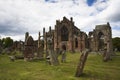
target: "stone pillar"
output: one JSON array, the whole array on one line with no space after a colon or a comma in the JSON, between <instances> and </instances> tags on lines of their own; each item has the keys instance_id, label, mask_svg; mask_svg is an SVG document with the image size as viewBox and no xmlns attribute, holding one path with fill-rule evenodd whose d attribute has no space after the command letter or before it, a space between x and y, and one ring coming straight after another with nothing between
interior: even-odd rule
<instances>
[{"instance_id":1,"label":"stone pillar","mask_svg":"<svg viewBox=\"0 0 120 80\"><path fill-rule=\"evenodd\" d=\"M85 39L83 34L82 41L82 52L85 48Z\"/></svg>"},{"instance_id":2,"label":"stone pillar","mask_svg":"<svg viewBox=\"0 0 120 80\"><path fill-rule=\"evenodd\" d=\"M81 53L82 51L82 34L80 34L79 39L80 37L79 41L79 45L80 47L79 48Z\"/></svg>"},{"instance_id":3,"label":"stone pillar","mask_svg":"<svg viewBox=\"0 0 120 80\"><path fill-rule=\"evenodd\" d=\"M44 45L44 49L46 52L46 37L45 28L43 28L43 35Z\"/></svg>"},{"instance_id":4,"label":"stone pillar","mask_svg":"<svg viewBox=\"0 0 120 80\"><path fill-rule=\"evenodd\" d=\"M94 48L94 51L98 51L98 39L97 39L97 35L95 36L93 44L94 43L93 49ZM96 33L97 34L97 33Z\"/></svg>"},{"instance_id":5,"label":"stone pillar","mask_svg":"<svg viewBox=\"0 0 120 80\"><path fill-rule=\"evenodd\" d=\"M109 61L111 58L110 59L111 55L111 49L110 51L111 47L110 42L109 40L107 43L107 57Z\"/></svg>"},{"instance_id":6,"label":"stone pillar","mask_svg":"<svg viewBox=\"0 0 120 80\"><path fill-rule=\"evenodd\" d=\"M58 50L58 30L57 26L55 26L54 39L54 50Z\"/></svg>"},{"instance_id":7,"label":"stone pillar","mask_svg":"<svg viewBox=\"0 0 120 80\"><path fill-rule=\"evenodd\" d=\"M109 36L109 46L110 44L109 48L110 52L110 55L115 54L113 53L113 49L112 36L112 32L111 27L110 27L109 28L109 33L107 34L111 34ZM108 22L107 25L109 25L110 26L110 25Z\"/></svg>"},{"instance_id":8,"label":"stone pillar","mask_svg":"<svg viewBox=\"0 0 120 80\"><path fill-rule=\"evenodd\" d=\"M43 59L43 46L42 46L40 38L41 38L40 32L39 31L38 43L38 51L37 55L39 59Z\"/></svg>"},{"instance_id":9,"label":"stone pillar","mask_svg":"<svg viewBox=\"0 0 120 80\"><path fill-rule=\"evenodd\" d=\"M40 47L40 43L41 45L40 41L41 42L40 40L41 36L40 35L40 31L39 33L38 36L39 34L38 39L38 47Z\"/></svg>"},{"instance_id":10,"label":"stone pillar","mask_svg":"<svg viewBox=\"0 0 120 80\"><path fill-rule=\"evenodd\" d=\"M78 48L80 52L81 50L81 39L79 35L78 40Z\"/></svg>"},{"instance_id":11,"label":"stone pillar","mask_svg":"<svg viewBox=\"0 0 120 80\"><path fill-rule=\"evenodd\" d=\"M73 44L74 46L73 37L73 26L71 25L72 26L69 32L69 50L72 52L74 52L74 49Z\"/></svg>"}]
</instances>

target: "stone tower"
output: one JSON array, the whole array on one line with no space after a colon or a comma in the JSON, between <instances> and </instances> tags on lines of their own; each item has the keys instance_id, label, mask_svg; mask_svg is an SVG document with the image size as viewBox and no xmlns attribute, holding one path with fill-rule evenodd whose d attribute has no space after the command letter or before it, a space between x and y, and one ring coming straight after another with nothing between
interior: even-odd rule
<instances>
[{"instance_id":1,"label":"stone tower","mask_svg":"<svg viewBox=\"0 0 120 80\"><path fill-rule=\"evenodd\" d=\"M41 41L41 35L39 31L38 38L38 44L37 51L37 55L38 59L43 59L43 45Z\"/></svg>"}]
</instances>

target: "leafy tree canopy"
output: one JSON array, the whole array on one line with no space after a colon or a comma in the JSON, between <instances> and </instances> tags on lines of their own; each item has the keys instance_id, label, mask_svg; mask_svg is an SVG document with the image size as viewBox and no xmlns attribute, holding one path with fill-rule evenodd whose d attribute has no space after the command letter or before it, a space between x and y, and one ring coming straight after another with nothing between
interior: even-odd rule
<instances>
[{"instance_id":1,"label":"leafy tree canopy","mask_svg":"<svg viewBox=\"0 0 120 80\"><path fill-rule=\"evenodd\" d=\"M113 45L113 49L115 50L116 48L119 52L120 50L120 37L116 37L112 39Z\"/></svg>"},{"instance_id":2,"label":"leafy tree canopy","mask_svg":"<svg viewBox=\"0 0 120 80\"><path fill-rule=\"evenodd\" d=\"M13 42L13 38L12 40L10 37L5 37L7 38L3 38L1 41L3 47L6 48L12 46Z\"/></svg>"}]
</instances>

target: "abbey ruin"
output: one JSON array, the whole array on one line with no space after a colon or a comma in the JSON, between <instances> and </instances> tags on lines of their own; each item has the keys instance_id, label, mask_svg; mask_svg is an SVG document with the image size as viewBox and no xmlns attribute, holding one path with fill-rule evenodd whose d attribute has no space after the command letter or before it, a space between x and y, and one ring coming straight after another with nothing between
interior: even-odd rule
<instances>
[{"instance_id":1,"label":"abbey ruin","mask_svg":"<svg viewBox=\"0 0 120 80\"><path fill-rule=\"evenodd\" d=\"M23 44L21 45L18 43L15 44L15 47L21 49L20 45L21 46L23 46L24 50L24 54L25 58L33 58L35 52L40 54L36 54L42 58L43 56L43 54L41 53L39 53L44 51L46 54L47 56L47 52L49 48L49 45L51 45L52 49L56 52L60 51L62 48L62 46L64 46L66 47L66 51L71 52L81 52L87 48L88 49L92 52L98 52L106 50L106 52L108 55L108 56L113 53L112 40L112 36L111 27L109 23L100 25L96 25L95 29L88 34L88 35L84 32L82 31L74 25L74 22L72 17L71 16L70 20L65 17L63 17L63 20L56 20L56 23L53 31L51 28L52 27L49 27L49 31L47 33L44 27L43 30L43 35L39 32L38 40L35 41L32 37L31 35L30 37L28 32L26 32L25 37L25 42L21 43ZM52 45L48 43L51 41ZM43 37L42 39L40 38Z\"/></svg>"},{"instance_id":2,"label":"abbey ruin","mask_svg":"<svg viewBox=\"0 0 120 80\"><path fill-rule=\"evenodd\" d=\"M107 46L106 47L109 52L112 52L113 48L112 50L112 37L111 28L109 23L101 25L96 25L95 29L93 31L89 32L88 36L85 32L84 32L77 28L74 24L73 18L70 19L70 20L65 17L64 16L62 21L58 20L56 20L55 30L51 30L51 26L48 32L45 32L45 28L43 29L44 43L44 50L47 50L47 40L48 40L50 35L52 35L53 42L54 46L54 50L61 49L62 45L65 45L67 50L67 51L74 52L80 52L86 48L90 49L91 51L95 51L95 52L103 50L105 48L105 44L107 44ZM50 31L52 31L52 34L50 34Z\"/></svg>"}]
</instances>

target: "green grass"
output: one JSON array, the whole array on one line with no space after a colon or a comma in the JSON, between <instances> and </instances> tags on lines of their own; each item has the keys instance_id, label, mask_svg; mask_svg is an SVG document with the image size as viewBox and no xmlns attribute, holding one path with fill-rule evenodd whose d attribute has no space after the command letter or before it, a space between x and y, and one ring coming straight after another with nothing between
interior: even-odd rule
<instances>
[{"instance_id":1,"label":"green grass","mask_svg":"<svg viewBox=\"0 0 120 80\"><path fill-rule=\"evenodd\" d=\"M112 61L104 62L102 61L102 57L101 55L93 54L89 54L84 70L84 72L83 76L79 77L80 78L74 77L76 70L77 65L80 55L79 53L72 54L68 53L67 54L67 62L65 63L60 63L60 65L56 66L51 66L47 64L45 60L39 61L41 60L35 60L30 62L26 62L23 60L16 60L15 62L11 62L7 55L0 55L0 80L120 80L120 56L114 56L112 57ZM61 57L62 56L59 56L59 61ZM118 52L117 54L119 54Z\"/></svg>"}]
</instances>

